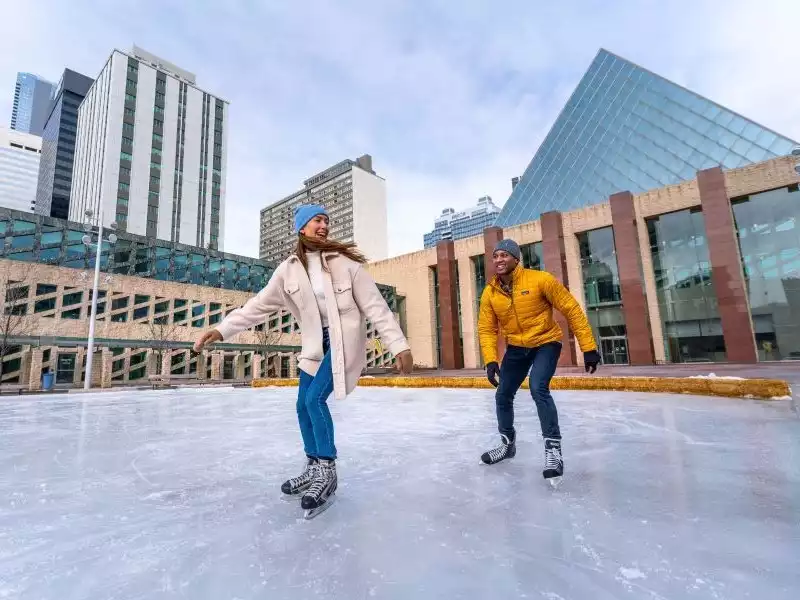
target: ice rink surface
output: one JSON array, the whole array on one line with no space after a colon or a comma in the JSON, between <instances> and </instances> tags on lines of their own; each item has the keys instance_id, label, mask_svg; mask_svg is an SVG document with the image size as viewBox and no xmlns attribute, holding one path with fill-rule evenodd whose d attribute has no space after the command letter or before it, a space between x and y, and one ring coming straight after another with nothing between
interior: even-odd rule
<instances>
[{"instance_id":1,"label":"ice rink surface","mask_svg":"<svg viewBox=\"0 0 800 600\"><path fill-rule=\"evenodd\" d=\"M514 460L488 468L479 464L480 453L496 443L493 397L489 390L428 390L361 388L345 401L332 402L340 457L338 501L314 521L303 521L299 505L280 500L279 483L299 473L303 460L295 417L294 389L141 391L0 400L0 597L17 600L208 599L517 599L800 599L800 421L786 402L770 403L727 399L589 392L558 392L566 467L564 485L555 492L541 479L542 447L533 404L526 390L517 397L518 453Z\"/></svg>"}]
</instances>

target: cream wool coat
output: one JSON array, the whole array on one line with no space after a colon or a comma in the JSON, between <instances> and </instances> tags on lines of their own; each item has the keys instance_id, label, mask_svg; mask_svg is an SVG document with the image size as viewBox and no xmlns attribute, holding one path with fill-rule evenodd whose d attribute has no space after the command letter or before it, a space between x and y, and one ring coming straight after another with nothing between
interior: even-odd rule
<instances>
[{"instance_id":1,"label":"cream wool coat","mask_svg":"<svg viewBox=\"0 0 800 600\"><path fill-rule=\"evenodd\" d=\"M329 328L335 399L343 399L355 388L366 363L366 318L373 323L384 345L394 355L410 349L407 340L369 273L358 263L334 251L321 254ZM321 318L316 298L306 271L297 257L293 255L279 265L266 286L242 307L230 313L216 328L224 341L265 320L268 314L283 309L288 309L300 326L302 345L298 367L310 375L315 376L323 358Z\"/></svg>"}]
</instances>

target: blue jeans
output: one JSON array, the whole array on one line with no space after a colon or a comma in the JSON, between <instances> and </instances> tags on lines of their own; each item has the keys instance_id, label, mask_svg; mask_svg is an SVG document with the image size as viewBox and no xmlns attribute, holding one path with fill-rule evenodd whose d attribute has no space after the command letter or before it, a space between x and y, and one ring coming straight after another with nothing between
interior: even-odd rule
<instances>
[{"instance_id":1,"label":"blue jeans","mask_svg":"<svg viewBox=\"0 0 800 600\"><path fill-rule=\"evenodd\" d=\"M508 345L500 369L500 381L496 393L496 408L499 432L507 436L511 439L515 439L513 399L525 378L530 371L530 390L538 412L543 437L548 438L561 439L557 410L549 389L550 382L555 372L562 347L561 343L554 342L533 348L526 348Z\"/></svg>"},{"instance_id":2,"label":"blue jeans","mask_svg":"<svg viewBox=\"0 0 800 600\"><path fill-rule=\"evenodd\" d=\"M297 404L297 413L306 456L328 459L336 459L336 450L334 442L334 429L330 411L327 405L327 399L333 391L333 381L330 346L328 329L323 329L323 347L324 357L315 376L312 376L301 370Z\"/></svg>"}]
</instances>

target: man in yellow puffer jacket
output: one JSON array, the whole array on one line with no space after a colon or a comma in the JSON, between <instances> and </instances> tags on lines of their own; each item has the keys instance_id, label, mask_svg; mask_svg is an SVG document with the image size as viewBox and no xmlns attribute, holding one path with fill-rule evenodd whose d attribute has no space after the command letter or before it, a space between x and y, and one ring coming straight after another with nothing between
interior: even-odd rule
<instances>
[{"instance_id":1,"label":"man in yellow puffer jacket","mask_svg":"<svg viewBox=\"0 0 800 600\"><path fill-rule=\"evenodd\" d=\"M587 317L571 293L553 276L546 272L523 268L520 263L520 248L513 240L503 239L497 245L492 256L496 274L482 292L478 322L478 333L488 379L496 388L496 408L501 445L481 455L482 462L493 465L516 454L513 401L515 395L530 371L530 391L536 404L545 443L545 464L543 476L552 482L558 481L564 472L557 410L549 389L561 353L563 332L552 316L554 308L565 316L583 351L586 371L594 373L601 359ZM507 345L502 366L498 366L497 344L500 330L504 335Z\"/></svg>"}]
</instances>

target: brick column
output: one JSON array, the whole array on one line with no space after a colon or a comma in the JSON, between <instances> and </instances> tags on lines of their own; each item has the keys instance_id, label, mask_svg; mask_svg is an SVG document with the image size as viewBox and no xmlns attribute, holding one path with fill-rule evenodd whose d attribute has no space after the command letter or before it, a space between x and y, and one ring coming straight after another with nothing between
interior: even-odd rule
<instances>
[{"instance_id":1,"label":"brick column","mask_svg":"<svg viewBox=\"0 0 800 600\"><path fill-rule=\"evenodd\" d=\"M101 386L103 379L103 353L101 348L95 347L92 356L92 374L90 384L90 388L102 387ZM113 361L108 367L113 370Z\"/></svg>"},{"instance_id":2,"label":"brick column","mask_svg":"<svg viewBox=\"0 0 800 600\"><path fill-rule=\"evenodd\" d=\"M240 352L234 358L234 379L240 380L245 378L245 370L246 358L245 354Z\"/></svg>"},{"instance_id":3,"label":"brick column","mask_svg":"<svg viewBox=\"0 0 800 600\"><path fill-rule=\"evenodd\" d=\"M114 356L109 348L104 348L95 353L95 360L99 357L101 366L96 371L94 366L93 369L93 379L95 379L95 373L100 373L99 387L104 388L110 388L112 384L113 368Z\"/></svg>"},{"instance_id":4,"label":"brick column","mask_svg":"<svg viewBox=\"0 0 800 600\"><path fill-rule=\"evenodd\" d=\"M217 351L211 353L211 381L221 381L223 374L223 357L221 353Z\"/></svg>"},{"instance_id":5,"label":"brick column","mask_svg":"<svg viewBox=\"0 0 800 600\"><path fill-rule=\"evenodd\" d=\"M161 377L168 377L171 373L171 366L172 352L168 349L165 348L161 350Z\"/></svg>"},{"instance_id":6,"label":"brick column","mask_svg":"<svg viewBox=\"0 0 800 600\"><path fill-rule=\"evenodd\" d=\"M721 323L725 343L727 361L739 363L756 363L758 358L739 248L733 218L732 210L725 185L725 176L720 167L699 171L697 177L712 269L712 279L718 300Z\"/></svg>"},{"instance_id":7,"label":"brick column","mask_svg":"<svg viewBox=\"0 0 800 600\"><path fill-rule=\"evenodd\" d=\"M495 273L492 258L495 247L499 241L503 239L503 228L493 226L484 229L483 233L485 254L484 263L486 281L487 285ZM505 352L506 344L501 331L498 340L497 349L498 357L501 361Z\"/></svg>"},{"instance_id":8,"label":"brick column","mask_svg":"<svg viewBox=\"0 0 800 600\"><path fill-rule=\"evenodd\" d=\"M290 378L296 378L299 376L298 369L298 357L297 353L293 352L289 355L289 374Z\"/></svg>"},{"instance_id":9,"label":"brick column","mask_svg":"<svg viewBox=\"0 0 800 600\"><path fill-rule=\"evenodd\" d=\"M37 391L41 390L41 371L43 363L43 350L40 346L29 351L29 356L26 361L23 354L23 366L27 361L27 368L22 367L20 381L23 382L27 380L28 384L28 389L32 391Z\"/></svg>"},{"instance_id":10,"label":"brick column","mask_svg":"<svg viewBox=\"0 0 800 600\"><path fill-rule=\"evenodd\" d=\"M156 376L158 373L158 356L157 351L152 349L148 349L146 355L146 375L148 378L152 376Z\"/></svg>"},{"instance_id":11,"label":"brick column","mask_svg":"<svg viewBox=\"0 0 800 600\"><path fill-rule=\"evenodd\" d=\"M251 367L252 378L257 379L261 378L262 361L262 357L259 353L254 353L253 355Z\"/></svg>"},{"instance_id":12,"label":"brick column","mask_svg":"<svg viewBox=\"0 0 800 600\"><path fill-rule=\"evenodd\" d=\"M439 310L438 316L441 329L441 368L450 370L463 368L463 350L459 334L458 305L456 278L456 264L453 240L438 241L436 248L437 256L438 290Z\"/></svg>"},{"instance_id":13,"label":"brick column","mask_svg":"<svg viewBox=\"0 0 800 600\"><path fill-rule=\"evenodd\" d=\"M626 326L629 364L634 365L650 365L655 363L647 301L642 274L643 273L633 195L627 191L614 194L610 197L616 259L619 273L622 301L622 310Z\"/></svg>"},{"instance_id":14,"label":"brick column","mask_svg":"<svg viewBox=\"0 0 800 600\"><path fill-rule=\"evenodd\" d=\"M561 212L551 211L542 214L540 218L542 234L542 240L543 258L545 269L559 280L565 286L569 286L567 271L565 248ZM562 329L563 335L562 341L563 347L559 361L559 366L576 366L576 360L574 335L568 325L566 318L559 312L554 309L554 319Z\"/></svg>"},{"instance_id":15,"label":"brick column","mask_svg":"<svg viewBox=\"0 0 800 600\"><path fill-rule=\"evenodd\" d=\"M73 377L73 385L77 387L82 387L82 384L84 376L84 360L86 356L86 349L83 347L78 347L76 352L75 367ZM57 359L57 348L53 347L51 350L51 365L53 365L52 370L56 373L58 364Z\"/></svg>"},{"instance_id":16,"label":"brick column","mask_svg":"<svg viewBox=\"0 0 800 600\"><path fill-rule=\"evenodd\" d=\"M207 375L207 356L205 352L200 352L196 357L197 364L196 371L196 377L201 380L205 380Z\"/></svg>"}]
</instances>

